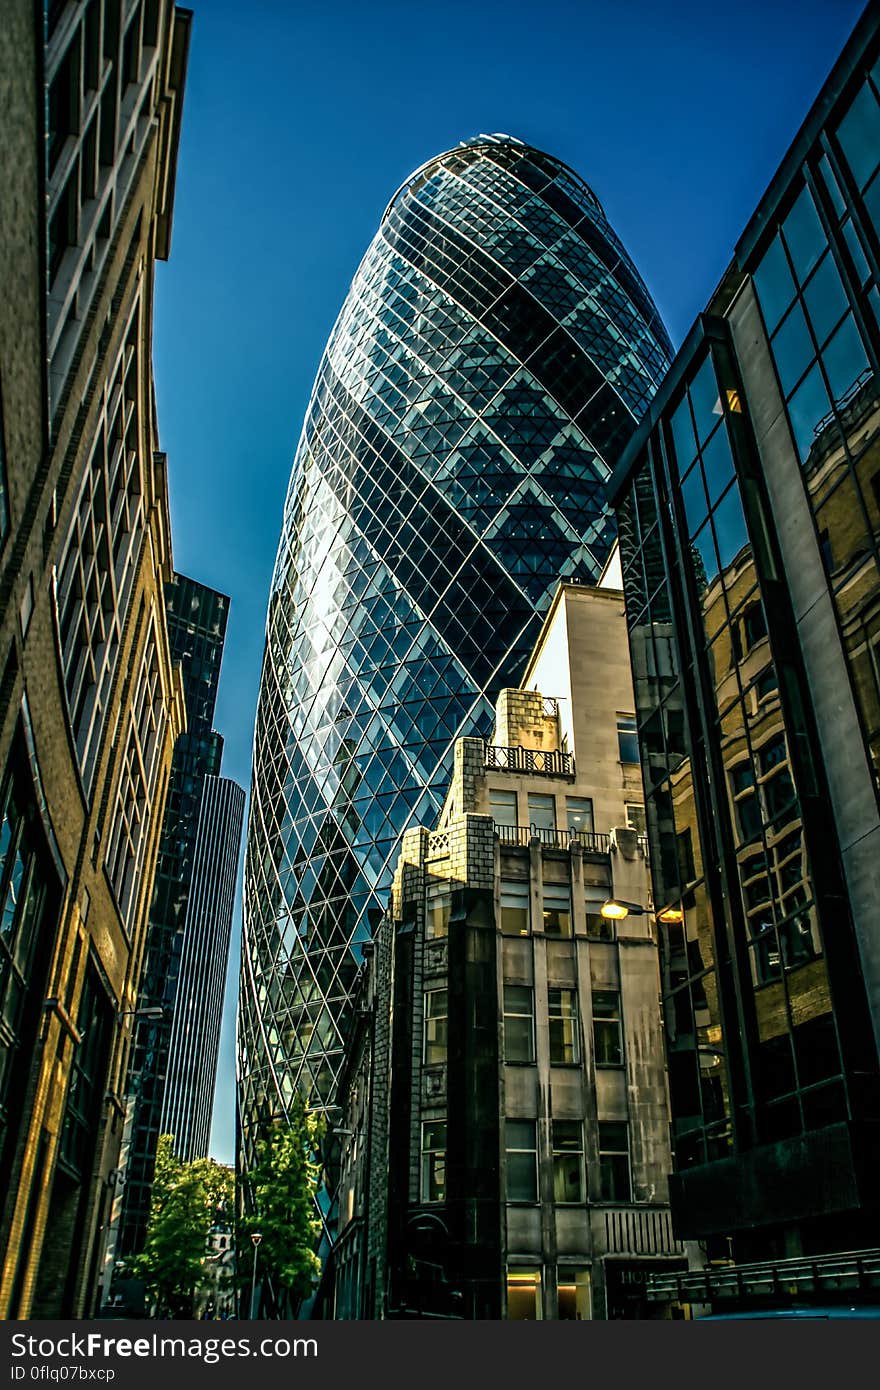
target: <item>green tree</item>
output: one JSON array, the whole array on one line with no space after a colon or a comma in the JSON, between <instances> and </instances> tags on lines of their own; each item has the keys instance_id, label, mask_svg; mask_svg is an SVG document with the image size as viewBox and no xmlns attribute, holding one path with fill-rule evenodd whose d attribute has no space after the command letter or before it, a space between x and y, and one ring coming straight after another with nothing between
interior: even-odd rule
<instances>
[{"instance_id":1,"label":"green tree","mask_svg":"<svg viewBox=\"0 0 880 1390\"><path fill-rule=\"evenodd\" d=\"M158 1141L149 1223L143 1252L132 1261L132 1271L144 1281L160 1316L192 1317L194 1293L205 1278L209 1231L221 1212L231 1213L234 1200L234 1178L227 1168L209 1159L200 1159L186 1164L174 1154L174 1136L164 1134Z\"/></svg>"},{"instance_id":2,"label":"green tree","mask_svg":"<svg viewBox=\"0 0 880 1390\"><path fill-rule=\"evenodd\" d=\"M316 1158L324 1127L323 1121L310 1113L301 1098L297 1097L289 1111L286 1123L277 1125L257 1146L257 1162L247 1176L252 1208L242 1220L243 1238L239 1239L240 1277L244 1285L246 1272L244 1253L250 1246L249 1235L259 1232L262 1238L258 1251L259 1269L272 1280L276 1306L281 1304L280 1291L284 1292L293 1303L310 1295L320 1274L321 1264L315 1250L321 1230L314 1199L320 1173L320 1165Z\"/></svg>"}]
</instances>

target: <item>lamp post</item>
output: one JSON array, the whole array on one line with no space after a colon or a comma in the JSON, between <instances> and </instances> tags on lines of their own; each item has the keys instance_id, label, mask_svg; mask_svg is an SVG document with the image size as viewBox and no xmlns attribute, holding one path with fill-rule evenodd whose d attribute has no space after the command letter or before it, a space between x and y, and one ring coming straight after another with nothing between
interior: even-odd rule
<instances>
[{"instance_id":1,"label":"lamp post","mask_svg":"<svg viewBox=\"0 0 880 1390\"><path fill-rule=\"evenodd\" d=\"M258 1232L253 1232L251 1236L253 1247L253 1265L251 1299L251 1320L256 1320L256 1315L255 1307L256 1291L257 1255L259 1245L262 1239L262 1234Z\"/></svg>"}]
</instances>

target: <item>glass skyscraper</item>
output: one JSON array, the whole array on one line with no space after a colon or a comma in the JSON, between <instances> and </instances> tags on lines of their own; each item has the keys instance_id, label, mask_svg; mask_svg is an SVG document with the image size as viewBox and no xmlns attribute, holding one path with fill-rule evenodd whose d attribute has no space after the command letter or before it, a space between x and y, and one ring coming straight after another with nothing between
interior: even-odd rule
<instances>
[{"instance_id":1,"label":"glass skyscraper","mask_svg":"<svg viewBox=\"0 0 880 1390\"><path fill-rule=\"evenodd\" d=\"M245 1149L255 1125L285 1111L297 1087L317 1105L331 1100L342 1060L350 993L363 943L381 913L401 833L408 823L434 823L448 782L455 738L489 733L496 691L517 682L559 577L595 581L614 541L614 525L604 500L604 482L667 366L671 348L656 308L591 189L561 162L506 136L480 136L426 163L396 193L355 277L321 363L293 467L268 609L266 648L257 717L245 881L245 919L239 1023L239 1103Z\"/></svg>"}]
</instances>

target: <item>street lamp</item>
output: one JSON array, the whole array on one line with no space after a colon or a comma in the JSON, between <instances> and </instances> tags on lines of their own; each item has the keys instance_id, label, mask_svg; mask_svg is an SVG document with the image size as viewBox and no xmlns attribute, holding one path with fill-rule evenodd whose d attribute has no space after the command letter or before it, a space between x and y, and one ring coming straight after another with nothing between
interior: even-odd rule
<instances>
[{"instance_id":1,"label":"street lamp","mask_svg":"<svg viewBox=\"0 0 880 1390\"><path fill-rule=\"evenodd\" d=\"M631 915L645 915L648 910L643 905L613 898L603 903L600 909L601 917L610 920L622 920Z\"/></svg>"},{"instance_id":2,"label":"street lamp","mask_svg":"<svg viewBox=\"0 0 880 1390\"><path fill-rule=\"evenodd\" d=\"M256 1232L252 1232L251 1237L253 1248L253 1265L251 1299L251 1320L256 1320L255 1304L256 1292L257 1252L262 1239L262 1233Z\"/></svg>"},{"instance_id":3,"label":"street lamp","mask_svg":"<svg viewBox=\"0 0 880 1390\"><path fill-rule=\"evenodd\" d=\"M164 1006L149 1006L142 1008L133 1008L120 1011L117 1015L118 1021L126 1017L131 1017L137 1020L150 1021L161 1021L165 1016L165 1010Z\"/></svg>"}]
</instances>

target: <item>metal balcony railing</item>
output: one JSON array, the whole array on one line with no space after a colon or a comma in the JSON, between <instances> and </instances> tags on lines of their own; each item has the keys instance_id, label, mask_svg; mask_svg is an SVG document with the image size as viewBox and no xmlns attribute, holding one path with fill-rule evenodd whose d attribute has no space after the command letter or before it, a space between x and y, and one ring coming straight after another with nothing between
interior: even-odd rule
<instances>
[{"instance_id":1,"label":"metal balcony railing","mask_svg":"<svg viewBox=\"0 0 880 1390\"><path fill-rule=\"evenodd\" d=\"M484 766L487 770L502 771L547 776L559 776L574 777L574 761L572 755L561 751L539 750L525 748L520 746L506 747L487 743L484 747Z\"/></svg>"},{"instance_id":2,"label":"metal balcony railing","mask_svg":"<svg viewBox=\"0 0 880 1390\"><path fill-rule=\"evenodd\" d=\"M537 839L542 845L567 850L578 844L584 852L606 854L610 853L610 836L602 833L540 827L533 825L527 826L495 824L495 830L502 844L515 846L528 847L531 841Z\"/></svg>"},{"instance_id":3,"label":"metal balcony railing","mask_svg":"<svg viewBox=\"0 0 880 1390\"><path fill-rule=\"evenodd\" d=\"M726 1298L742 1300L865 1291L880 1291L880 1249L873 1249L779 1260L751 1264L711 1266L699 1271L653 1274L647 1280L647 1296L653 1300L676 1299L683 1302L711 1302Z\"/></svg>"}]
</instances>

